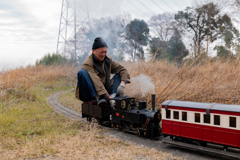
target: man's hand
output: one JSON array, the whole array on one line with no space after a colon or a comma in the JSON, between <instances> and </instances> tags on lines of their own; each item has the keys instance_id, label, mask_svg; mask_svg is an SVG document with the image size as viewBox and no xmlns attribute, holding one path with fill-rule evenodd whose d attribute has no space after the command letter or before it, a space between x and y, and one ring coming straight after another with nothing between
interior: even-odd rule
<instances>
[{"instance_id":1,"label":"man's hand","mask_svg":"<svg viewBox=\"0 0 240 160\"><path fill-rule=\"evenodd\" d=\"M117 90L117 95L121 97L125 96L124 95L125 83L126 82L122 81L119 86Z\"/></svg>"},{"instance_id":2,"label":"man's hand","mask_svg":"<svg viewBox=\"0 0 240 160\"><path fill-rule=\"evenodd\" d=\"M121 81L120 85L121 84L124 84L125 86L125 81Z\"/></svg>"}]
</instances>

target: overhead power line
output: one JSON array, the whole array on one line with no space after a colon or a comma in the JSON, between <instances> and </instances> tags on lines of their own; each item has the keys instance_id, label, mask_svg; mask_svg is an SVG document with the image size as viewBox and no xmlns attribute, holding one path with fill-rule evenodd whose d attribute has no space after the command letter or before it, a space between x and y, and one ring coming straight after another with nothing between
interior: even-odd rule
<instances>
[{"instance_id":1,"label":"overhead power line","mask_svg":"<svg viewBox=\"0 0 240 160\"><path fill-rule=\"evenodd\" d=\"M132 0L128 0L129 4L130 2L132 6L133 5L136 9L137 7L137 10L141 11L141 13L142 13L146 16L148 17L148 15L147 15L143 12L142 11L141 9L140 9L135 5L130 1Z\"/></svg>"},{"instance_id":2,"label":"overhead power line","mask_svg":"<svg viewBox=\"0 0 240 160\"><path fill-rule=\"evenodd\" d=\"M131 12L131 14L133 14L134 16L139 17L135 15L138 15L138 14L136 14L135 12L128 8L128 9L125 7L125 5L124 6L120 3L120 1L111 1L116 4L118 7L119 5L125 8L127 11ZM118 2L119 2L119 3Z\"/></svg>"},{"instance_id":3,"label":"overhead power line","mask_svg":"<svg viewBox=\"0 0 240 160\"><path fill-rule=\"evenodd\" d=\"M138 11L137 13L141 13L139 14L140 15L140 18L143 14L146 14L143 12L138 8L132 2L128 0L126 3L125 3L122 1L122 3L124 3L126 6L130 6L127 4L129 1L131 4L129 5L134 6L136 9L135 11L137 10ZM129 8L131 8L129 7ZM140 14L141 14L141 15Z\"/></svg>"},{"instance_id":4,"label":"overhead power line","mask_svg":"<svg viewBox=\"0 0 240 160\"><path fill-rule=\"evenodd\" d=\"M147 7L145 6L147 5L145 5L141 2L138 0L137 1L141 4L151 12L155 14L152 10Z\"/></svg>"},{"instance_id":5,"label":"overhead power line","mask_svg":"<svg viewBox=\"0 0 240 160\"><path fill-rule=\"evenodd\" d=\"M176 0L172 0L175 5L179 7L180 10L184 10L174 1Z\"/></svg>"},{"instance_id":6,"label":"overhead power line","mask_svg":"<svg viewBox=\"0 0 240 160\"><path fill-rule=\"evenodd\" d=\"M163 0L161 1L165 3L163 4L165 4L172 10L173 10L174 13L176 11L171 7Z\"/></svg>"},{"instance_id":7,"label":"overhead power line","mask_svg":"<svg viewBox=\"0 0 240 160\"><path fill-rule=\"evenodd\" d=\"M127 5L124 3L122 2L124 1L118 1L121 2L120 4L125 6L125 8L129 8L131 11L135 13L135 15L141 16L139 13L132 9Z\"/></svg>"},{"instance_id":8,"label":"overhead power line","mask_svg":"<svg viewBox=\"0 0 240 160\"><path fill-rule=\"evenodd\" d=\"M117 4L113 2L115 1L110 1L112 0L106 2L111 2L111 4L115 5ZM119 15L119 13L117 13L114 9L113 12L117 15Z\"/></svg>"},{"instance_id":9,"label":"overhead power line","mask_svg":"<svg viewBox=\"0 0 240 160\"><path fill-rule=\"evenodd\" d=\"M164 12L167 12L163 9L157 4L152 0L151 0L152 2L153 3Z\"/></svg>"}]
</instances>

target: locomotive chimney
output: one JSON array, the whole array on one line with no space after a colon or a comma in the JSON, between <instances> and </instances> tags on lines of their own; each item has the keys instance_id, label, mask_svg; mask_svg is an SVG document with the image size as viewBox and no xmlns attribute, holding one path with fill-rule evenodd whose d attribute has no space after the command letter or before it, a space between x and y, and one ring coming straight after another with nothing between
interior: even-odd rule
<instances>
[{"instance_id":1,"label":"locomotive chimney","mask_svg":"<svg viewBox=\"0 0 240 160\"><path fill-rule=\"evenodd\" d=\"M152 111L155 111L155 94L152 94Z\"/></svg>"}]
</instances>

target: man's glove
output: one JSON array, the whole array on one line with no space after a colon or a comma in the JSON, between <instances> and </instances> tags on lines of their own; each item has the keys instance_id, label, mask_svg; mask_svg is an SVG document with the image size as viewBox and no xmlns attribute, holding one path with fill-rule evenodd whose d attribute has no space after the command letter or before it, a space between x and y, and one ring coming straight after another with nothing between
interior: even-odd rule
<instances>
[{"instance_id":1,"label":"man's glove","mask_svg":"<svg viewBox=\"0 0 240 160\"><path fill-rule=\"evenodd\" d=\"M117 90L117 95L121 97L125 96L124 95L125 84L120 84Z\"/></svg>"},{"instance_id":2,"label":"man's glove","mask_svg":"<svg viewBox=\"0 0 240 160\"><path fill-rule=\"evenodd\" d=\"M116 101L114 100L110 100L111 107L114 109L115 109ZM116 93L112 93L114 94L111 94L111 98L115 98L116 97Z\"/></svg>"}]
</instances>

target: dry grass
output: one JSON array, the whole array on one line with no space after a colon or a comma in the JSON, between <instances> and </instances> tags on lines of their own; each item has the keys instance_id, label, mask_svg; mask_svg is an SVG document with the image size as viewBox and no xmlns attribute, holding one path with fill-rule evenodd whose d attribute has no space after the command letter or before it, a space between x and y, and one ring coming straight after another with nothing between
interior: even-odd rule
<instances>
[{"instance_id":1,"label":"dry grass","mask_svg":"<svg viewBox=\"0 0 240 160\"><path fill-rule=\"evenodd\" d=\"M240 71L239 58L232 60L227 60L225 61L219 60L215 62L208 61L200 63L197 65L184 65L180 68L173 64L169 64L163 61L159 61L151 63L144 63L140 62L135 64L131 63L124 64L129 70L132 77L140 75L142 73L150 77L155 87L156 99L156 103L159 105L166 100L172 99L175 100L180 100L202 102L210 102L232 104L240 104L240 93L239 89L240 85ZM146 99L150 103L151 99L149 93L146 97L141 97L141 93L139 88L134 89L132 84L127 85L127 94L134 97L138 97L138 99Z\"/></svg>"},{"instance_id":2,"label":"dry grass","mask_svg":"<svg viewBox=\"0 0 240 160\"><path fill-rule=\"evenodd\" d=\"M159 159L160 156L163 159L175 159L170 155L131 144L119 140L115 138L110 138L102 134L100 129L91 125L81 123L68 120L64 117L55 114L46 104L46 98L58 91L67 89L71 90L73 87L68 84L76 84L76 74L79 68L72 66L59 66L51 67L39 66L37 67L18 68L18 69L0 73L0 136L0 156L6 159L43 158L43 155L48 158L53 159L143 159ZM204 102L212 102L232 104L240 104L240 93L239 89L240 73L239 59L233 59L235 60L219 61L214 62L210 61L196 65L189 64L182 67L162 61L145 63L141 62L133 63L122 63L129 70L131 77L133 77L144 74L150 77L155 87L156 101L159 106L164 100L171 99ZM74 99L74 92L68 91L66 94L60 97L60 101L65 105L78 112L81 112L80 102ZM128 84L126 88L126 93L130 96L136 97L138 100L145 99L150 103L151 101L149 94L142 98L139 88L132 88L133 84Z\"/></svg>"},{"instance_id":3,"label":"dry grass","mask_svg":"<svg viewBox=\"0 0 240 160\"><path fill-rule=\"evenodd\" d=\"M40 159L44 158L53 159L177 159L170 154L160 152L154 149L150 149L119 140L113 137L104 136L104 131L96 127L96 126L70 120L53 112L46 102L47 98L52 94L61 90L70 90L74 87L70 84L76 84L76 74L79 68L72 66L59 66L51 67L40 66L36 67L18 68L18 69L0 73L1 89L0 102L0 153L1 159ZM61 98L67 107L69 103L75 110L81 103L74 99L74 93L69 91ZM71 99L66 101L63 99Z\"/></svg>"},{"instance_id":4,"label":"dry grass","mask_svg":"<svg viewBox=\"0 0 240 160\"><path fill-rule=\"evenodd\" d=\"M68 91L62 94L58 97L58 102L64 106L66 106L70 109L75 111L76 112L80 113L82 112L81 108L81 104L82 102L75 98L75 90L74 91L72 90L68 90ZM74 89L76 88L72 88Z\"/></svg>"},{"instance_id":5,"label":"dry grass","mask_svg":"<svg viewBox=\"0 0 240 160\"><path fill-rule=\"evenodd\" d=\"M50 66L45 66L39 65L41 66L30 66L25 68L21 67L13 70L2 72L0 72L0 100L3 100L15 98L19 98L21 100L19 101L24 100L26 99L31 101L35 101L36 99L36 94L32 92L31 93L31 88L44 84L44 83L49 85L44 85L42 86L44 90L49 91L49 90L53 90L56 85L51 82L57 83L55 82L58 81L64 81L69 83L66 85L76 84L77 78L77 71L80 69L77 67L72 65ZM62 85L64 84L60 84L58 85Z\"/></svg>"},{"instance_id":6,"label":"dry grass","mask_svg":"<svg viewBox=\"0 0 240 160\"><path fill-rule=\"evenodd\" d=\"M40 65L38 66L30 66L26 68L22 68L22 67L12 70L0 73L0 89L2 90L12 88L16 89L20 89L24 91L31 87L32 85L36 85L36 83L44 82L48 82L62 78L68 79L70 81L76 80L77 71L80 69L72 65L51 66L44 66Z\"/></svg>"},{"instance_id":7,"label":"dry grass","mask_svg":"<svg viewBox=\"0 0 240 160\"><path fill-rule=\"evenodd\" d=\"M50 159L180 159L175 157L170 154L160 152L155 149L150 149L139 146L135 146L128 142L124 142L120 140L113 137L107 137L102 134L103 130L101 130L94 125L90 125L83 123L78 124L79 132L75 134L69 134L47 135L44 139L34 138L30 141L27 141L25 146L17 146L17 148L13 150L8 150L3 152L3 156L7 159L23 159L24 157L33 158L42 158L46 157Z\"/></svg>"}]
</instances>

